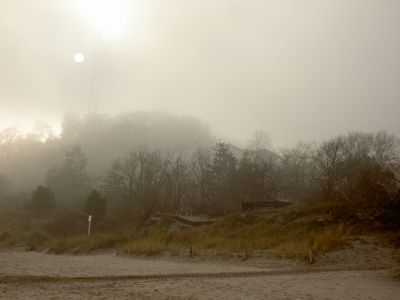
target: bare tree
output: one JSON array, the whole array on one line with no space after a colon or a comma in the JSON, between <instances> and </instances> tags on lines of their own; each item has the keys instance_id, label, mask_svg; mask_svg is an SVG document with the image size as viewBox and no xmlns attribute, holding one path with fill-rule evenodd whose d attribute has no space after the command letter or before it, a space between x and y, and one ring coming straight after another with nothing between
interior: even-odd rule
<instances>
[{"instance_id":1,"label":"bare tree","mask_svg":"<svg viewBox=\"0 0 400 300\"><path fill-rule=\"evenodd\" d=\"M341 197L339 190L340 181L344 178L346 166L345 163L345 158L343 150L343 137L338 137L322 143L316 152L315 159L314 157L315 167L312 174L313 188L313 201L339 201Z\"/></svg>"},{"instance_id":2,"label":"bare tree","mask_svg":"<svg viewBox=\"0 0 400 300\"><path fill-rule=\"evenodd\" d=\"M107 195L123 201L125 209L132 214L147 214L153 212L159 204L162 188L165 185L166 181L169 162L161 152L160 150L155 150L151 151L147 146L139 146L124 156L124 158L113 161L110 166L103 181L102 189Z\"/></svg>"},{"instance_id":3,"label":"bare tree","mask_svg":"<svg viewBox=\"0 0 400 300\"><path fill-rule=\"evenodd\" d=\"M3 174L0 174L0 198L4 197L7 193L9 191L10 183L11 183L9 179Z\"/></svg>"},{"instance_id":4,"label":"bare tree","mask_svg":"<svg viewBox=\"0 0 400 300\"><path fill-rule=\"evenodd\" d=\"M190 159L190 168L197 184L200 190L200 203L192 203L191 206L201 206L203 210L211 205L215 206L212 196L212 164L211 155L210 151L208 151L198 148L192 155Z\"/></svg>"},{"instance_id":5,"label":"bare tree","mask_svg":"<svg viewBox=\"0 0 400 300\"><path fill-rule=\"evenodd\" d=\"M2 174L0 174L0 209L3 211L7 210L11 210L15 207L12 206L15 205L18 209L17 205L18 205L17 201L13 201L15 197L14 198L12 194L11 196L11 180L8 179L6 175Z\"/></svg>"},{"instance_id":6,"label":"bare tree","mask_svg":"<svg viewBox=\"0 0 400 300\"><path fill-rule=\"evenodd\" d=\"M255 201L275 201L277 196L287 188L283 179L283 169L284 159L269 152L260 152L255 155L250 155L250 162L251 170L248 174L249 190L246 200Z\"/></svg>"},{"instance_id":7,"label":"bare tree","mask_svg":"<svg viewBox=\"0 0 400 300\"><path fill-rule=\"evenodd\" d=\"M35 121L34 122L34 126L32 131L30 135L34 140L41 143L46 141L47 139L52 138L54 137L54 133L51 127L48 123L43 120L37 120Z\"/></svg>"},{"instance_id":8,"label":"bare tree","mask_svg":"<svg viewBox=\"0 0 400 300\"><path fill-rule=\"evenodd\" d=\"M399 165L399 141L395 136L391 135L384 131L374 134L359 132L351 132L345 136L340 136L324 142L319 146L314 157L314 166L312 174L312 190L308 198L313 201L332 201L349 204L360 205L367 203L365 196L365 191L370 190L370 200L379 202L383 205L384 202L378 194L392 195L396 189L394 186L399 185L398 175ZM396 185L393 180L397 181Z\"/></svg>"},{"instance_id":9,"label":"bare tree","mask_svg":"<svg viewBox=\"0 0 400 300\"><path fill-rule=\"evenodd\" d=\"M299 142L294 148L290 149L291 148L282 149L280 154L283 162L282 169L283 167L283 179L287 187L284 193L285 197L297 201L302 200L310 190L311 185L312 173L314 166L314 160L316 149L316 144L313 142L305 143L307 142Z\"/></svg>"},{"instance_id":10,"label":"bare tree","mask_svg":"<svg viewBox=\"0 0 400 300\"><path fill-rule=\"evenodd\" d=\"M187 160L186 162L181 153L175 157L171 159L169 166L168 172L166 174L166 183L164 195L162 211L169 212L174 212L180 209L181 203L189 184L190 179L192 175Z\"/></svg>"},{"instance_id":11,"label":"bare tree","mask_svg":"<svg viewBox=\"0 0 400 300\"><path fill-rule=\"evenodd\" d=\"M400 175L400 168L399 170L400 162L400 139L394 135L390 134L386 131L378 131L374 136L372 145L372 155L378 163L388 168L390 168L398 175Z\"/></svg>"},{"instance_id":12,"label":"bare tree","mask_svg":"<svg viewBox=\"0 0 400 300\"><path fill-rule=\"evenodd\" d=\"M14 158L18 151L18 143L21 138L22 138L22 134L20 132L17 128L18 127L7 127L1 132L0 133L0 156L4 158Z\"/></svg>"},{"instance_id":13,"label":"bare tree","mask_svg":"<svg viewBox=\"0 0 400 300\"><path fill-rule=\"evenodd\" d=\"M272 143L271 139L268 134L264 131L260 130L256 130L258 131L253 132L252 139L247 142L247 148L250 152L251 153L258 153L258 152L271 149L272 145Z\"/></svg>"}]
</instances>

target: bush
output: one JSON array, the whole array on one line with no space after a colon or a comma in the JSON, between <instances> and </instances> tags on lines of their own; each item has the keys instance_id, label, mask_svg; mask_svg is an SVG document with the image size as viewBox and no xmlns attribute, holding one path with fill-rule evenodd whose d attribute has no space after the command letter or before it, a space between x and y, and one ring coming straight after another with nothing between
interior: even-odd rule
<instances>
[{"instance_id":1,"label":"bush","mask_svg":"<svg viewBox=\"0 0 400 300\"><path fill-rule=\"evenodd\" d=\"M67 214L57 217L54 222L49 224L44 227L45 232L61 237L64 237L78 235L87 232L87 220L85 216L80 215L71 213L67 213Z\"/></svg>"},{"instance_id":2,"label":"bush","mask_svg":"<svg viewBox=\"0 0 400 300\"><path fill-rule=\"evenodd\" d=\"M53 193L49 187L39 185L32 193L32 198L30 202L29 202L25 205L25 209L31 212L42 215L46 215L50 213L55 209L56 205L55 197Z\"/></svg>"},{"instance_id":3,"label":"bush","mask_svg":"<svg viewBox=\"0 0 400 300\"><path fill-rule=\"evenodd\" d=\"M43 233L39 232L32 232L28 237L27 241L28 245L27 250L30 251L34 251L38 249L38 247L42 246L48 239Z\"/></svg>"},{"instance_id":4,"label":"bush","mask_svg":"<svg viewBox=\"0 0 400 300\"><path fill-rule=\"evenodd\" d=\"M85 213L94 217L94 219L101 219L106 213L107 209L106 202L106 198L101 196L101 193L94 189L87 198L83 208L82 211Z\"/></svg>"},{"instance_id":5,"label":"bush","mask_svg":"<svg viewBox=\"0 0 400 300\"><path fill-rule=\"evenodd\" d=\"M0 242L4 242L10 239L11 239L11 235L6 231L4 233L3 231L0 235Z\"/></svg>"}]
</instances>

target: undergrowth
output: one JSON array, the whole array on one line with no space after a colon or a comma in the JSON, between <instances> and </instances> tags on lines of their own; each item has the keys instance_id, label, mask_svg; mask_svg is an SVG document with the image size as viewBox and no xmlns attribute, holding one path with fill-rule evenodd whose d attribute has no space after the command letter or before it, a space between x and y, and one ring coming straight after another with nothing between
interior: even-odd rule
<instances>
[{"instance_id":1,"label":"undergrowth","mask_svg":"<svg viewBox=\"0 0 400 300\"><path fill-rule=\"evenodd\" d=\"M330 251L346 243L343 237L350 236L355 232L352 224L346 225L340 216L342 208L338 206L325 204L312 207L291 207L268 211L256 211L243 215L238 213L229 215L211 225L180 231L170 231L166 228L151 227L145 236L132 239L124 245L124 252L151 255L167 251L175 255L183 249L191 248L194 254L207 252L219 255L229 255L246 251L247 255L257 256L262 254L277 257L308 257L310 247L316 253Z\"/></svg>"},{"instance_id":2,"label":"undergrowth","mask_svg":"<svg viewBox=\"0 0 400 300\"><path fill-rule=\"evenodd\" d=\"M88 253L96 249L117 248L126 253L145 255L155 255L167 252L173 255L238 255L245 252L247 256L291 257L308 257L310 248L316 253L331 251L343 245L348 239L343 238L364 233L372 228L358 222L347 212L345 207L332 204L322 204L311 206L294 206L268 211L255 211L245 214L235 213L222 218L210 225L171 230L174 221L167 218L149 220L145 223L130 223L119 226L115 226L111 220L93 223L91 236L87 236L87 222L83 216L66 215L39 230L29 231L0 231L0 244L8 246L24 241L27 250L38 251L45 249L51 253L71 253L75 254Z\"/></svg>"}]
</instances>

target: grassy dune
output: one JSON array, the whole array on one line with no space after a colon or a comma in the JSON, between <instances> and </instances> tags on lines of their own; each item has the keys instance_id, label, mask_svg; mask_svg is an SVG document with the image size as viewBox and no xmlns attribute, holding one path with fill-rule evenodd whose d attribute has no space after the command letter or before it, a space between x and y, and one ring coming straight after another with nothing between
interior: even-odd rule
<instances>
[{"instance_id":1,"label":"grassy dune","mask_svg":"<svg viewBox=\"0 0 400 300\"><path fill-rule=\"evenodd\" d=\"M87 221L85 216L75 215L66 216L39 223L44 225L29 229L29 226L22 226L18 229L10 229L6 222L1 222L0 237L0 242L3 246L24 245L27 250L41 250L45 249L52 253L87 253L97 249L118 248L123 252L135 254L153 255L168 252L172 255L188 254L188 250L192 249L192 255L229 255L246 251L247 255L255 256L259 255L277 257L307 257L310 247L316 253L331 251L344 244L348 239L343 238L361 234L377 232L372 226L364 224L350 215L344 206L329 204L324 204L307 207L294 206L268 211L256 211L246 214L235 213L220 219L212 224L198 227L172 226L175 221L167 218L151 219L142 224L128 223L118 225L111 220L93 223L91 236L87 237ZM12 221L15 217L9 215L8 219Z\"/></svg>"},{"instance_id":2,"label":"grassy dune","mask_svg":"<svg viewBox=\"0 0 400 300\"><path fill-rule=\"evenodd\" d=\"M127 252L145 254L161 253L167 251L177 255L183 249L187 249L191 247L194 255L207 251L220 255L228 255L232 253L240 253L245 250L249 255L266 254L270 256L307 257L310 246L316 252L325 252L336 248L344 243L343 237L351 235L354 230L352 226L345 226L343 221L331 218L333 206L317 206L311 209L307 209L299 207L291 207L268 211L255 211L245 215L237 213L229 215L211 225L173 231L168 230L168 226L161 226L157 224L146 230L146 234L140 234L124 244L123 250Z\"/></svg>"}]
</instances>

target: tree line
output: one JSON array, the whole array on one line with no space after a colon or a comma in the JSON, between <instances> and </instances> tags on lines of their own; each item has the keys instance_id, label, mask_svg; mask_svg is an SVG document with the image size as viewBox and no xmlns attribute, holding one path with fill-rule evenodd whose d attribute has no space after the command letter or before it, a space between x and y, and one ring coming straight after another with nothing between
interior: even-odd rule
<instances>
[{"instance_id":1,"label":"tree line","mask_svg":"<svg viewBox=\"0 0 400 300\"><path fill-rule=\"evenodd\" d=\"M234 151L235 146L219 141L213 145L190 143L185 147L165 147L150 143L138 143L128 146L128 150L109 160L102 173L94 174L88 170L88 162L96 155L87 155L82 146L78 144L68 147L64 152L62 163L47 168L42 185L54 192L57 205L73 210L81 210L84 205L87 212L99 203L91 198L101 199L103 204L107 198L107 208L110 213L122 213L132 217L149 215L155 212L165 212L174 213L180 210L191 211L195 213L212 213L221 215L238 210L241 202L248 201L275 201L278 197L299 203L314 203L327 202L345 205L349 211L366 220L379 220L383 222L398 222L400 210L400 166L399 139L386 131L380 131L376 133L352 132L319 143L309 142L299 142L295 147L271 151L271 144L267 134L257 130L245 149L239 154ZM5 197L10 180L3 173L0 177L0 197ZM3 156L13 152L6 146L1 152ZM24 195L26 204L32 198L29 193Z\"/></svg>"},{"instance_id":2,"label":"tree line","mask_svg":"<svg viewBox=\"0 0 400 300\"><path fill-rule=\"evenodd\" d=\"M191 210L224 214L239 209L239 204L244 201L274 201L279 197L299 203L314 203L328 202L343 205L362 219L377 220L384 222L398 222L400 210L400 167L399 138L385 131L375 133L353 132L330 139L319 144L299 142L295 147L283 149L276 154L263 147L253 147L256 143L255 138L240 158L235 157L230 150L230 145L220 141L210 150L198 148L188 157L168 154L157 149L152 150L146 147L138 147L112 163L103 180L103 192L114 200L123 202L127 211L145 213L157 211L173 212L182 207Z\"/></svg>"},{"instance_id":3,"label":"tree line","mask_svg":"<svg viewBox=\"0 0 400 300\"><path fill-rule=\"evenodd\" d=\"M99 182L99 189L107 197L109 206L116 208L131 216L149 215L157 211L173 213L181 209L198 213L212 213L221 215L238 210L241 202L248 201L275 201L278 197L300 203L316 203L327 202L345 205L349 211L366 220L379 220L383 222L398 222L400 203L399 173L400 169L399 142L398 138L384 131L373 133L355 132L339 136L319 144L299 142L294 148L286 148L276 154L263 147L254 147L256 142L255 138L239 159L230 150L232 146L219 140L213 148L198 148L186 153L173 153L156 148L140 145L112 162Z\"/></svg>"},{"instance_id":4,"label":"tree line","mask_svg":"<svg viewBox=\"0 0 400 300\"><path fill-rule=\"evenodd\" d=\"M87 161L87 172L96 178L103 175L111 161L141 144L164 149L181 151L186 148L199 146L212 145L215 141L214 135L206 124L191 116L178 117L157 111L143 111L133 112L128 112L112 116L95 114L83 116L72 113L66 113L61 123L61 134L56 134L51 126L43 120L34 121L32 132L24 134L16 127L7 127L0 131L0 210L22 209L25 202L30 198L32 189L45 182L45 175L50 168L54 172L65 173L65 169L59 170L53 168L61 165L65 157L65 153L78 144L86 155L91 158Z\"/></svg>"}]
</instances>

